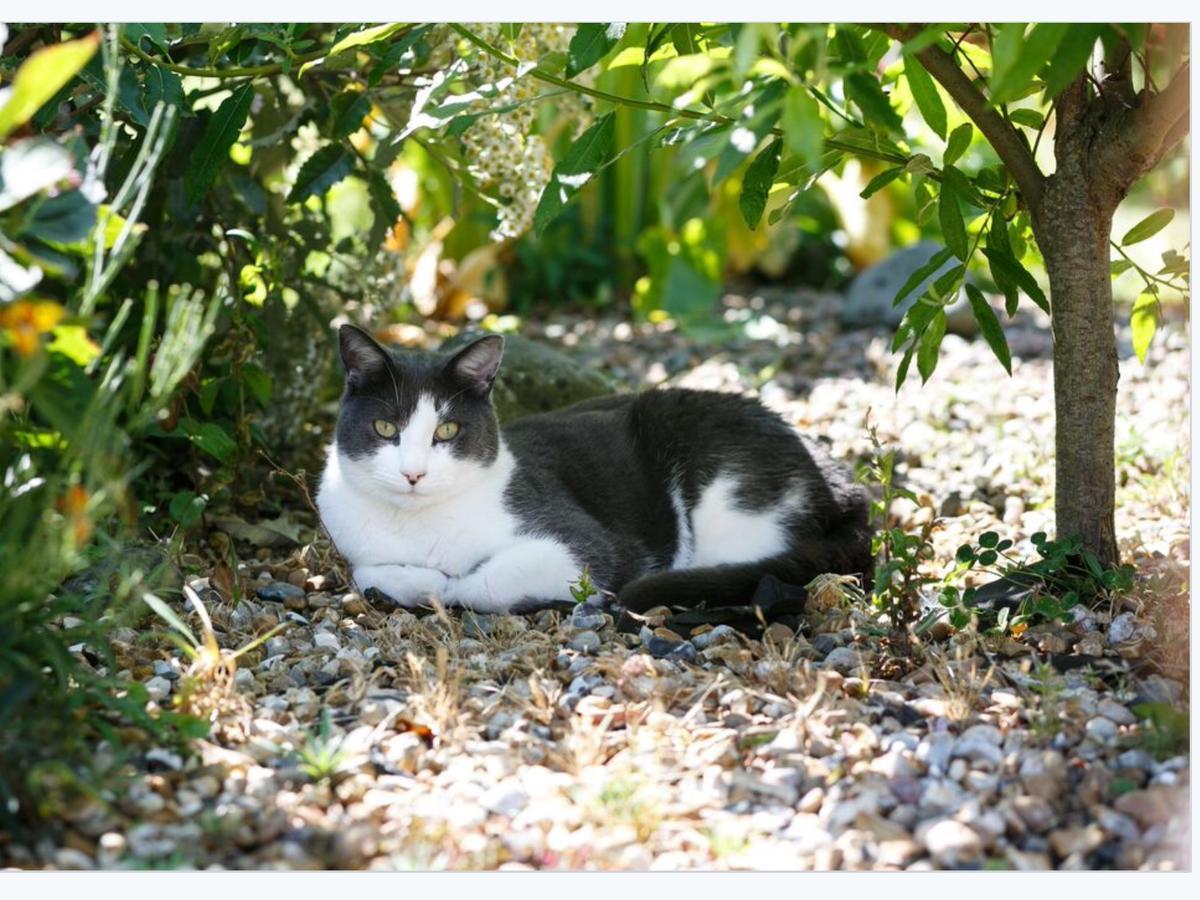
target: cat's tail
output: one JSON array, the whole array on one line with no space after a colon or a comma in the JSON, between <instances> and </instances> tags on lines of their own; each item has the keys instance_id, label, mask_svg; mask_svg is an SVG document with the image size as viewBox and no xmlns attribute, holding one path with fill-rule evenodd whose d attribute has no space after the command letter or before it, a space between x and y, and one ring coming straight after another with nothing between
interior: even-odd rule
<instances>
[{"instance_id":1,"label":"cat's tail","mask_svg":"<svg viewBox=\"0 0 1200 900\"><path fill-rule=\"evenodd\" d=\"M761 580L770 574L784 583L803 587L819 575L827 573L857 575L866 586L871 576L870 529L863 524L846 526L827 536L807 540L795 550L785 555L758 561L652 573L630 582L617 595L617 604L637 613L658 606L695 608L749 605Z\"/></svg>"}]
</instances>

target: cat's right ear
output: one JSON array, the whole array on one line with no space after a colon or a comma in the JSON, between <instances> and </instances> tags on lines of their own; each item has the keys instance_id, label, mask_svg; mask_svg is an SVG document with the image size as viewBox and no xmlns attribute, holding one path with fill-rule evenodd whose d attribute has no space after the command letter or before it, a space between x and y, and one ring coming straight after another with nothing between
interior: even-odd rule
<instances>
[{"instance_id":1,"label":"cat's right ear","mask_svg":"<svg viewBox=\"0 0 1200 900\"><path fill-rule=\"evenodd\" d=\"M389 364L387 351L368 333L354 325L344 324L339 330L339 340L340 354L346 376L347 384L351 387L360 386L383 374Z\"/></svg>"}]
</instances>

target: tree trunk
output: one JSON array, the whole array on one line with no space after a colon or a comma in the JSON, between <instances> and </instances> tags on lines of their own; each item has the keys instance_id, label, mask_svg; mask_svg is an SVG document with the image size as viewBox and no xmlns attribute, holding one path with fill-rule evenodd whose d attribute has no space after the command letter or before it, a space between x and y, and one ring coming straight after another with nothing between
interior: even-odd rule
<instances>
[{"instance_id":1,"label":"tree trunk","mask_svg":"<svg viewBox=\"0 0 1200 900\"><path fill-rule=\"evenodd\" d=\"M1038 242L1046 262L1050 284L1054 349L1054 380L1056 423L1056 471L1055 494L1056 526L1058 538L1076 536L1105 563L1116 563L1119 558L1114 525L1115 484L1114 445L1116 395L1119 372L1114 326L1109 247L1114 202L1089 179L1085 154L1058 153L1058 169L1046 182L1037 219Z\"/></svg>"}]
</instances>

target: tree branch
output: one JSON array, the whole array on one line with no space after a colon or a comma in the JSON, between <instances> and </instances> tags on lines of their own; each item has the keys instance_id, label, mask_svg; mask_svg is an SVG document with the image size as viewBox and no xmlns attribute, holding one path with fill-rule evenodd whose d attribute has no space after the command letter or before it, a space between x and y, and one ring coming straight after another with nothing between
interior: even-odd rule
<instances>
[{"instance_id":1,"label":"tree branch","mask_svg":"<svg viewBox=\"0 0 1200 900\"><path fill-rule=\"evenodd\" d=\"M1044 175L1037 166L1031 150L1016 128L1004 119L972 82L952 58L935 44L916 52L916 57L933 78L937 80L988 140L1016 182L1026 203L1031 210L1036 210L1041 198L1044 182ZM867 25L881 31L903 44L919 33L919 29L911 29L903 25Z\"/></svg>"},{"instance_id":2,"label":"tree branch","mask_svg":"<svg viewBox=\"0 0 1200 900\"><path fill-rule=\"evenodd\" d=\"M1146 92L1147 96L1134 118L1131 127L1139 131L1143 146L1150 150L1151 166L1155 164L1187 133L1190 102L1190 62L1185 62L1177 71L1165 89L1152 95Z\"/></svg>"}]
</instances>

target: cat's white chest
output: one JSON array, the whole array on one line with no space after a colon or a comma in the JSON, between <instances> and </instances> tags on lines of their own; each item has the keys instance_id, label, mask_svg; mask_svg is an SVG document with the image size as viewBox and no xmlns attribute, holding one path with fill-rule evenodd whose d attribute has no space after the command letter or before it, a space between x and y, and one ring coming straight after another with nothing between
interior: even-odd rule
<instances>
[{"instance_id":1,"label":"cat's white chest","mask_svg":"<svg viewBox=\"0 0 1200 900\"><path fill-rule=\"evenodd\" d=\"M339 551L353 567L397 564L434 568L452 576L463 575L518 539L516 519L503 507L504 492L513 468L512 458L504 453L487 474L460 492L424 505L396 504L351 482L342 470L335 450L331 449L317 499L322 521Z\"/></svg>"}]
</instances>

